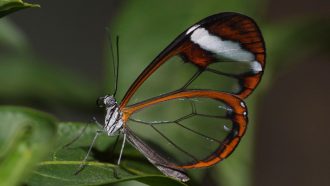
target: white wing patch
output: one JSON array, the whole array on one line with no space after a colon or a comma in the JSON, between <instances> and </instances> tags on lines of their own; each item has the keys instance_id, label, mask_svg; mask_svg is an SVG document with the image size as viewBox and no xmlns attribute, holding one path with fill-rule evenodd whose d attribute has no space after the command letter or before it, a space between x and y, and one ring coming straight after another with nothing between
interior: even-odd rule
<instances>
[{"instance_id":1,"label":"white wing patch","mask_svg":"<svg viewBox=\"0 0 330 186\"><path fill-rule=\"evenodd\" d=\"M262 67L259 62L255 61L254 61L252 62L251 63L251 70L252 68L253 72L258 73L262 71L263 70Z\"/></svg>"},{"instance_id":2,"label":"white wing patch","mask_svg":"<svg viewBox=\"0 0 330 186\"><path fill-rule=\"evenodd\" d=\"M209 51L223 57L234 60L234 61L245 62L251 62L255 60L255 58L254 54L246 50L242 49L239 43L231 41L222 40L220 37L209 34L209 32L204 28L200 27L196 29L195 29L191 35L191 41L198 45L205 50ZM190 29L187 31L191 31Z\"/></svg>"}]
</instances>

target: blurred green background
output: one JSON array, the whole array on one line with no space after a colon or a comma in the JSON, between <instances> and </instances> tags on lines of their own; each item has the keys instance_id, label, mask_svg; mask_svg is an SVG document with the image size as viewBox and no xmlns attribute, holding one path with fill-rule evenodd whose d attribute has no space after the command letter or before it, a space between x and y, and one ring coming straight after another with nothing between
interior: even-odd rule
<instances>
[{"instance_id":1,"label":"blurred green background","mask_svg":"<svg viewBox=\"0 0 330 186\"><path fill-rule=\"evenodd\" d=\"M18 185L22 183L29 185L57 185L112 185L116 180L104 167L111 167L112 159L92 158L108 164L92 164L79 178L71 176L87 148L52 155L55 148L62 146L80 131L82 124L90 121L93 116L102 116L100 110L96 110L95 101L97 97L112 92L113 79L105 27L109 27L112 34L120 36L120 60L119 95L123 95L129 86L150 61L178 35L185 29L206 16L220 12L229 11L239 12L254 18L261 29L266 42L267 53L265 74L256 92L247 99L249 110L249 127L246 135L237 149L228 159L211 168L193 171L190 185L226 185L230 186L325 185L330 185L330 146L328 118L330 99L330 65L329 61L330 25L330 2L321 0L312 1L302 0L276 0L260 1L228 0L218 1L212 0L202 1L192 0L174 1L101 0L96 2L72 0L68 1L55 1L45 0L33 2L40 4L42 8L31 8L8 15L0 19L0 104L13 107L0 106L0 115L0 185ZM132 166L138 161L126 161L128 168L122 172L123 177L133 181L118 184L135 184L168 185L182 184L163 177L145 177L137 171L148 172L145 168L149 164ZM79 141L81 146L87 147L96 129L91 128L83 142ZM140 156L134 149L128 149L127 159L139 160ZM111 144L111 140L105 143L100 142L97 146L99 156ZM20 108L27 107L49 113L57 119L35 110ZM36 169L32 169L40 160L44 160ZM106 137L98 140L109 140ZM155 175L154 169L149 171ZM48 180L57 176L57 179Z\"/></svg>"}]
</instances>

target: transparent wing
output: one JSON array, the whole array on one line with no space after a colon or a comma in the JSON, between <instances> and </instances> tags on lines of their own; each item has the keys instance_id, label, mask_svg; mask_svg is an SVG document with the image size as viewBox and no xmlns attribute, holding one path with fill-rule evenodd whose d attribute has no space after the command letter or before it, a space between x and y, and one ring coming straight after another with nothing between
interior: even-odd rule
<instances>
[{"instance_id":1,"label":"transparent wing","mask_svg":"<svg viewBox=\"0 0 330 186\"><path fill-rule=\"evenodd\" d=\"M151 149L157 153L157 156L161 156L162 160L153 159L154 163L169 167L181 169L204 167L212 165L227 157L235 148L246 130L247 120L247 111L244 102L239 98L227 93L212 91L194 90L192 91L182 91L168 94L155 98L127 107L123 111L124 115L123 117L126 123L126 128L128 128ZM144 153L150 161L148 153Z\"/></svg>"},{"instance_id":2,"label":"transparent wing","mask_svg":"<svg viewBox=\"0 0 330 186\"><path fill-rule=\"evenodd\" d=\"M130 87L121 103L121 108L124 108L127 104L132 104L164 94L175 91L199 89L220 91L230 93L242 98L247 97L255 88L259 82L263 72L265 63L265 47L263 39L258 27L252 19L246 16L236 13L221 13L206 18L197 23L185 31L180 35L151 62Z\"/></svg>"}]
</instances>

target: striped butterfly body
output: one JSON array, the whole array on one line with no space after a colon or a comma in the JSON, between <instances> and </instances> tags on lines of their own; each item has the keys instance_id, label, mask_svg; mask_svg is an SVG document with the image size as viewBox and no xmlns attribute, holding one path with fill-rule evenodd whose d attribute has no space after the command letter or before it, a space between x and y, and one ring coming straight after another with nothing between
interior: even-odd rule
<instances>
[{"instance_id":1,"label":"striped butterfly body","mask_svg":"<svg viewBox=\"0 0 330 186\"><path fill-rule=\"evenodd\" d=\"M230 155L239 143L247 128L247 108L243 100L250 95L259 83L265 67L265 45L260 31L253 19L241 14L228 12L210 16L193 25L181 34L150 63L129 88L122 101L118 104L113 96L105 96L100 98L101 103L107 111L103 127L105 132L110 136L120 133L124 136L124 144L126 140L139 151L155 166L166 175L181 181L188 181L189 179L183 170L187 169L207 167L216 164ZM137 102L133 98L145 86L150 89L148 81L154 77L159 79L154 88L156 95L147 97ZM176 83L180 80L180 85L170 88L166 92L162 88ZM163 69L167 69L164 78L157 74ZM163 85L158 81L166 79ZM172 113L162 115L166 111ZM157 93L158 87L161 92Z\"/></svg>"}]
</instances>

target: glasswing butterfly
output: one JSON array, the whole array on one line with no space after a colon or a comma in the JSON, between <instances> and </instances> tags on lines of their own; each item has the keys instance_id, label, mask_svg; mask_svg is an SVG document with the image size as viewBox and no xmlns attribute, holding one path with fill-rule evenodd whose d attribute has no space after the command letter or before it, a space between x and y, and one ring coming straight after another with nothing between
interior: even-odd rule
<instances>
[{"instance_id":1,"label":"glasswing butterfly","mask_svg":"<svg viewBox=\"0 0 330 186\"><path fill-rule=\"evenodd\" d=\"M106 109L105 123L101 125L105 133L110 136L123 134L123 142L118 162L119 165L124 145L126 140L139 151L155 166L166 175L181 181L189 181L188 177L184 171L186 169L208 167L221 161L232 153L245 133L247 126L247 107L243 100L250 95L259 83L265 67L265 44L261 33L253 18L237 13L227 12L210 16L198 22L183 32L148 65L129 88L119 105L113 96L109 95L99 98L98 103ZM142 101L135 102L134 97L144 84L155 96L141 94L145 97ZM148 80L154 77L154 87L149 87ZM167 69L164 76L158 75L162 68ZM169 86L167 91L161 88ZM164 80L164 85L159 81ZM143 114L148 117L143 119ZM157 111L148 112L153 109Z\"/></svg>"}]
</instances>

